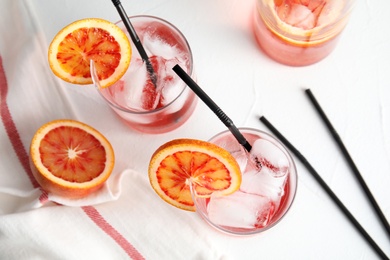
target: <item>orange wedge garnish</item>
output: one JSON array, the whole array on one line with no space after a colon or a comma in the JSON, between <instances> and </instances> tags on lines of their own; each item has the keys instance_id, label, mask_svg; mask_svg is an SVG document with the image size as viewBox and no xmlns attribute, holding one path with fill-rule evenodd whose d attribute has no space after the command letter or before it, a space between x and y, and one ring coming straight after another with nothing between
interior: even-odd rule
<instances>
[{"instance_id":1,"label":"orange wedge garnish","mask_svg":"<svg viewBox=\"0 0 390 260\"><path fill-rule=\"evenodd\" d=\"M125 33L116 25L106 20L95 18L89 18L77 21L70 24L63 28L53 39L49 47L48 58L50 67L55 75L64 80L71 83L84 85L92 83L90 72L90 61L93 60L95 64L98 77L102 88L107 87L118 81L126 71L130 63L132 50L128 39Z\"/></svg>"},{"instance_id":2,"label":"orange wedge garnish","mask_svg":"<svg viewBox=\"0 0 390 260\"><path fill-rule=\"evenodd\" d=\"M157 194L165 201L178 208L191 211L195 211L194 203L191 195L190 186L191 184L197 196L206 197L210 197L212 193L218 193L221 195L228 195L239 189L241 182L241 174L239 166L233 156L227 151L211 143L203 141L190 139L178 139L169 142L158 148L152 156L149 165L149 177L151 185Z\"/></svg>"}]
</instances>

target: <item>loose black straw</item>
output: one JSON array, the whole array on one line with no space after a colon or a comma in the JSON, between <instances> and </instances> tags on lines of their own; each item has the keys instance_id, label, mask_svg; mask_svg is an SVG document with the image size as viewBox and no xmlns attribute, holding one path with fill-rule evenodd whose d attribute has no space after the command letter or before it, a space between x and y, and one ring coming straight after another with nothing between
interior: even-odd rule
<instances>
[{"instance_id":1,"label":"loose black straw","mask_svg":"<svg viewBox=\"0 0 390 260\"><path fill-rule=\"evenodd\" d=\"M358 180L366 195L371 203L371 205L374 209L389 237L390 237L390 226L386 218L380 208L374 197L359 171L348 151L342 141L340 137L328 118L318 102L314 96L310 89L306 89L305 92L313 105L326 125L332 136L336 142L340 149L348 164L352 170L355 176Z\"/></svg>"},{"instance_id":2,"label":"loose black straw","mask_svg":"<svg viewBox=\"0 0 390 260\"><path fill-rule=\"evenodd\" d=\"M174 65L173 70L197 95L217 116L228 128L240 144L249 152L251 151L252 147L249 143L234 124L233 122L218 106L197 84L179 65Z\"/></svg>"},{"instance_id":3,"label":"loose black straw","mask_svg":"<svg viewBox=\"0 0 390 260\"><path fill-rule=\"evenodd\" d=\"M260 117L260 121L265 124L276 137L297 157L303 164L316 180L320 185L337 205L339 208L355 227L371 246L379 256L383 259L389 259L385 254L354 217L339 199L317 172L301 153L272 125L264 116Z\"/></svg>"},{"instance_id":4,"label":"loose black straw","mask_svg":"<svg viewBox=\"0 0 390 260\"><path fill-rule=\"evenodd\" d=\"M126 13L122 5L121 4L120 0L112 0L112 2L116 8L127 30L143 61L145 62L147 70L154 86L157 87L157 77L154 71L153 67L139 38Z\"/></svg>"}]
</instances>

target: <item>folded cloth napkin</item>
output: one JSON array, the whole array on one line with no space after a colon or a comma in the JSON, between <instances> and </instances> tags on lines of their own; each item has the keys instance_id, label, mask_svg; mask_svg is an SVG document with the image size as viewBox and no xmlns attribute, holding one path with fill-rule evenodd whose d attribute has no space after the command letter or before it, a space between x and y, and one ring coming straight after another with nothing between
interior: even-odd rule
<instances>
[{"instance_id":1,"label":"folded cloth napkin","mask_svg":"<svg viewBox=\"0 0 390 260\"><path fill-rule=\"evenodd\" d=\"M31 209L35 209L46 205L47 204L54 203L62 205L79 207L82 206L89 206L107 202L113 200L117 200L121 193L121 181L124 175L129 174L130 170L120 173L114 172L104 184L101 189L85 197L78 199L71 199L46 192L40 188L35 188L29 191L18 190L14 188L0 187L0 193L4 196L11 196L19 198L21 200L27 201L18 208L14 208L14 212L22 211L26 211Z\"/></svg>"},{"instance_id":2,"label":"folded cloth napkin","mask_svg":"<svg viewBox=\"0 0 390 260\"><path fill-rule=\"evenodd\" d=\"M122 194L117 200L93 206L75 207L56 205L50 205L28 211L0 216L0 259L142 259L220 259L224 257L212 245L211 235L214 235L196 214L177 209L160 200L148 183L147 176L131 170L126 170L121 174L122 184L127 189L122 189ZM216 232L215 235L222 236Z\"/></svg>"}]
</instances>

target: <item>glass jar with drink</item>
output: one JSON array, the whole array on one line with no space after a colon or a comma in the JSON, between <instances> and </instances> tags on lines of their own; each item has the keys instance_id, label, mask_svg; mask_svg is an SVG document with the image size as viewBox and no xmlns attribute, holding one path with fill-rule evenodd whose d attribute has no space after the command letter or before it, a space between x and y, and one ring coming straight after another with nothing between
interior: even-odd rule
<instances>
[{"instance_id":1,"label":"glass jar with drink","mask_svg":"<svg viewBox=\"0 0 390 260\"><path fill-rule=\"evenodd\" d=\"M331 53L335 47L341 33L346 25L355 0L257 0L257 3L254 18L253 28L256 39L262 50L271 58L280 63L293 66L303 66L315 63L323 59Z\"/></svg>"},{"instance_id":2,"label":"glass jar with drink","mask_svg":"<svg viewBox=\"0 0 390 260\"><path fill-rule=\"evenodd\" d=\"M294 200L297 188L297 173L295 164L291 156L285 147L276 139L270 135L257 129L245 128L240 128L240 131L247 140L253 146L249 154L237 141L230 131L225 131L214 136L208 141L225 149L230 152L238 163L241 169L242 181L239 189L230 195L221 196L217 194L213 194L210 198L204 198L193 193L193 198L197 211L202 218L213 227L222 232L235 235L250 235L262 232L274 226L283 218L290 208Z\"/></svg>"},{"instance_id":3,"label":"glass jar with drink","mask_svg":"<svg viewBox=\"0 0 390 260\"><path fill-rule=\"evenodd\" d=\"M154 134L163 133L174 130L186 122L196 107L197 99L196 95L180 80L172 70L173 65L180 64L190 75L194 76L193 59L190 47L185 37L175 26L164 20L153 16L140 15L129 18L147 54L157 77L156 83L152 81L149 75L144 62L131 41L133 52L129 68L122 78L110 87L106 88L99 88L97 79L94 80L98 90L101 95L124 122L134 129L144 133L150 133ZM128 34L122 21L116 23L122 30Z\"/></svg>"}]
</instances>

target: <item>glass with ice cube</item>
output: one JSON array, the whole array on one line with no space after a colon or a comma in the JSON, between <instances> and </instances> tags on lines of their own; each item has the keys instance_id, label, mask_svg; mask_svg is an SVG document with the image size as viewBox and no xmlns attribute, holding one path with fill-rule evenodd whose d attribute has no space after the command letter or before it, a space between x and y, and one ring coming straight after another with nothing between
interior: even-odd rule
<instances>
[{"instance_id":1,"label":"glass with ice cube","mask_svg":"<svg viewBox=\"0 0 390 260\"><path fill-rule=\"evenodd\" d=\"M212 226L219 230L229 234L242 235L249 235L258 233L266 230L278 223L287 212L292 204L296 193L297 185L297 174L295 165L292 158L286 149L280 142L270 135L259 130L248 128L240 128L241 132L253 147L249 155L228 130L216 135L209 141L227 150L234 156L240 166L242 174L242 182L239 190L230 195L224 196L220 196L214 193L209 199L193 196L197 213Z\"/></svg>"},{"instance_id":2,"label":"glass with ice cube","mask_svg":"<svg viewBox=\"0 0 390 260\"><path fill-rule=\"evenodd\" d=\"M156 87L151 80L144 63L132 41L132 56L129 68L125 74L118 82L111 86L103 89L97 88L102 97L106 100L112 109L132 128L141 132L154 134L167 132L176 129L187 121L194 110L197 102L197 96L177 76L172 70L172 67L178 64L190 75L194 78L193 59L191 49L184 35L173 25L163 19L151 16L141 15L129 17L129 18L152 64L157 77ZM125 31L130 39L122 20L116 24Z\"/></svg>"},{"instance_id":3,"label":"glass with ice cube","mask_svg":"<svg viewBox=\"0 0 390 260\"><path fill-rule=\"evenodd\" d=\"M255 36L261 48L268 56L277 61L284 64L294 66L303 66L312 64L321 60L330 54L335 47L341 33L346 25L355 0L257 0L256 10L254 16L253 28Z\"/></svg>"}]
</instances>

